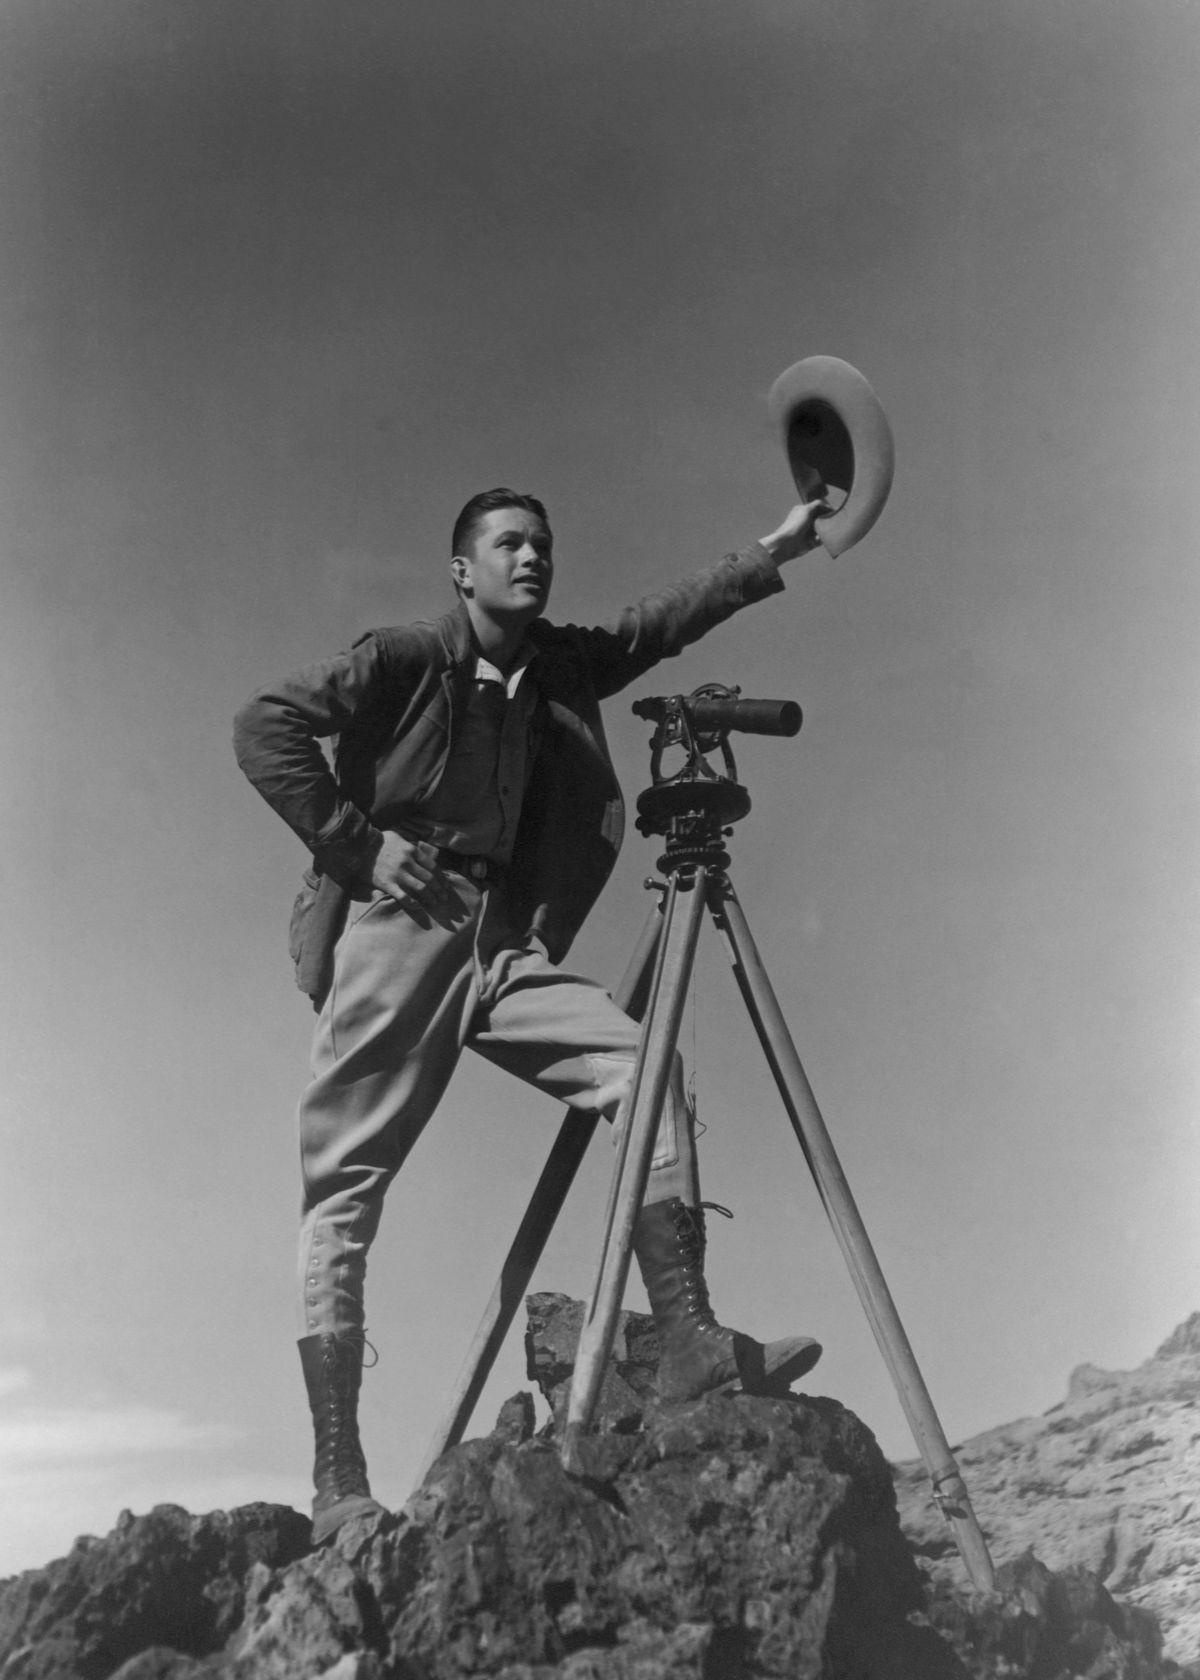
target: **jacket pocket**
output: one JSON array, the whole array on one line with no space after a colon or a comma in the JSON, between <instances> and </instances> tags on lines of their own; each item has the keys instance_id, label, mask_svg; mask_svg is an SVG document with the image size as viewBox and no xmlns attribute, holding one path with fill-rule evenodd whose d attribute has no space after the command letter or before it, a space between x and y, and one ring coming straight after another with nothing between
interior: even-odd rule
<instances>
[{"instance_id":1,"label":"jacket pocket","mask_svg":"<svg viewBox=\"0 0 1200 1680\"><path fill-rule=\"evenodd\" d=\"M315 905L321 877L315 870L309 869L304 872L301 886L294 900L289 924L288 943L289 956L298 968L302 961L305 942Z\"/></svg>"},{"instance_id":2,"label":"jacket pocket","mask_svg":"<svg viewBox=\"0 0 1200 1680\"><path fill-rule=\"evenodd\" d=\"M332 983L334 950L345 923L350 895L330 876L311 869L305 873L302 887L293 907L289 944L295 968L296 985L311 999L315 1008L320 1009Z\"/></svg>"}]
</instances>

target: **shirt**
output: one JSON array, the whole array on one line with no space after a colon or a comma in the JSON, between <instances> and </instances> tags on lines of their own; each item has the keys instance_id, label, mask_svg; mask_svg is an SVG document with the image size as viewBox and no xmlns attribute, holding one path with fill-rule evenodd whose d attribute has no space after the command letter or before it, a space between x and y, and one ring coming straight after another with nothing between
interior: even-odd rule
<instances>
[{"instance_id":1,"label":"shirt","mask_svg":"<svg viewBox=\"0 0 1200 1680\"><path fill-rule=\"evenodd\" d=\"M510 860L524 794L532 764L530 729L537 696L534 684L523 679L536 650L526 642L507 676L481 654L476 661L473 679L439 785L420 819L410 825L421 838L439 846L504 864Z\"/></svg>"}]
</instances>

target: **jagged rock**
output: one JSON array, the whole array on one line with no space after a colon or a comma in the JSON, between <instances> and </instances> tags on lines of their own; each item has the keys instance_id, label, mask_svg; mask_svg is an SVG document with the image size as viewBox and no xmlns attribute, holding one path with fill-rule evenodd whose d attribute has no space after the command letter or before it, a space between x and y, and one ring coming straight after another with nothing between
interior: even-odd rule
<instances>
[{"instance_id":1,"label":"jagged rock","mask_svg":"<svg viewBox=\"0 0 1200 1680\"><path fill-rule=\"evenodd\" d=\"M1114 1595L1155 1613L1163 1629L1165 1654L1179 1664L1200 1662L1200 1332L1200 1312L1174 1331L1150 1359L1130 1373L1084 1365L1071 1374L1067 1398L1040 1418L1024 1419L987 1431L955 1448L976 1512L997 1561L1012 1559L1031 1549L1051 1570L1087 1569ZM939 1514L931 1505L922 1468L909 1463L897 1468L897 1489L902 1521L930 1573L959 1588L966 1581Z\"/></svg>"},{"instance_id":2,"label":"jagged rock","mask_svg":"<svg viewBox=\"0 0 1200 1680\"><path fill-rule=\"evenodd\" d=\"M1153 1357L1155 1361L1160 1361L1192 1355L1200 1355L1200 1310L1190 1315L1188 1319L1178 1326L1158 1349Z\"/></svg>"},{"instance_id":3,"label":"jagged rock","mask_svg":"<svg viewBox=\"0 0 1200 1680\"><path fill-rule=\"evenodd\" d=\"M405 1509L348 1523L324 1550L309 1552L307 1519L273 1506L193 1519L172 1506L121 1523L106 1540L80 1542L66 1560L0 1585L0 1673L4 1680L462 1680L1001 1680L1166 1680L1152 1617L1121 1608L1086 1571L1055 1574L1031 1557L1010 1564L995 1597L959 1593L943 1578L931 1598L898 1521L891 1472L868 1428L832 1399L724 1396L663 1408L653 1398L653 1334L649 1319L625 1314L599 1431L583 1439L581 1474L561 1469L552 1421L537 1433L530 1395L506 1401L494 1432L445 1453ZM559 1411L582 1308L564 1297L541 1295L530 1300L529 1369Z\"/></svg>"},{"instance_id":4,"label":"jagged rock","mask_svg":"<svg viewBox=\"0 0 1200 1680\"><path fill-rule=\"evenodd\" d=\"M510 1397L501 1407L493 1432L496 1437L516 1447L533 1437L536 1424L536 1411L532 1396L523 1391Z\"/></svg>"},{"instance_id":5,"label":"jagged rock","mask_svg":"<svg viewBox=\"0 0 1200 1680\"><path fill-rule=\"evenodd\" d=\"M671 1657L681 1673L822 1675L831 1652L864 1652L886 1637L900 1644L930 1643L905 1622L920 1601L919 1581L896 1523L888 1469L869 1431L834 1402L736 1397L645 1410L638 1430L586 1438L583 1478L565 1476L551 1441L534 1441L515 1451L478 1442L445 1457L425 1485L420 1537L411 1529L405 1538L420 1549L419 1582L393 1628L394 1649L420 1658L419 1672L441 1680L464 1674L494 1674L520 1662L556 1665L589 1649L596 1674L632 1673L631 1663L686 1625L692 1630Z\"/></svg>"},{"instance_id":6,"label":"jagged rock","mask_svg":"<svg viewBox=\"0 0 1200 1680\"><path fill-rule=\"evenodd\" d=\"M928 1618L977 1680L996 1680L1016 1674L1039 1680L1082 1677L1086 1680L1152 1680L1173 1670L1162 1661L1162 1635L1155 1618L1147 1612L1117 1604L1094 1575L1080 1568L1054 1574L1029 1551L999 1567L996 1595L955 1592L942 1580L931 1593Z\"/></svg>"},{"instance_id":7,"label":"jagged rock","mask_svg":"<svg viewBox=\"0 0 1200 1680\"><path fill-rule=\"evenodd\" d=\"M646 1406L654 1400L659 1346L652 1317L623 1310L618 1316L612 1351L595 1407L595 1423L601 1429L628 1431L639 1427ZM584 1303L558 1293L541 1293L528 1296L525 1343L528 1377L536 1382L557 1424L562 1426L585 1308Z\"/></svg>"},{"instance_id":8,"label":"jagged rock","mask_svg":"<svg viewBox=\"0 0 1200 1680\"><path fill-rule=\"evenodd\" d=\"M259 1504L228 1513L192 1516L177 1506L161 1506L141 1518L123 1512L114 1530L105 1539L80 1538L66 1557L0 1584L0 1671L6 1680L104 1680L135 1655L143 1666L122 1671L123 1680L146 1680L177 1672L166 1666L170 1651L199 1655L220 1651L243 1618L246 1578L252 1568L273 1569L301 1556L311 1544L311 1523L287 1507ZM156 1669L151 1647L167 1647Z\"/></svg>"},{"instance_id":9,"label":"jagged rock","mask_svg":"<svg viewBox=\"0 0 1200 1680\"><path fill-rule=\"evenodd\" d=\"M112 1680L193 1680L204 1673L203 1664L169 1647L153 1646L130 1659L113 1672Z\"/></svg>"}]
</instances>

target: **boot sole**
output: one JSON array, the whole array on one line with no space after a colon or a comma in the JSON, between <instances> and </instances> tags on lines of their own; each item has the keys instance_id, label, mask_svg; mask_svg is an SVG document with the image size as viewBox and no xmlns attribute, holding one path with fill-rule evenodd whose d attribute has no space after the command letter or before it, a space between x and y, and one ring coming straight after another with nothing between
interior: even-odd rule
<instances>
[{"instance_id":1,"label":"boot sole","mask_svg":"<svg viewBox=\"0 0 1200 1680\"><path fill-rule=\"evenodd\" d=\"M792 1383L811 1369L821 1357L823 1349L814 1339L801 1337L788 1338L765 1346L738 1332L733 1332L734 1353L731 1360L721 1361L727 1367L731 1364L735 1366L729 1376L701 1387L662 1390L659 1386L658 1397L665 1404L683 1403L706 1396L752 1395L781 1397L788 1394Z\"/></svg>"},{"instance_id":2,"label":"boot sole","mask_svg":"<svg viewBox=\"0 0 1200 1680\"><path fill-rule=\"evenodd\" d=\"M812 1369L822 1356L823 1347L812 1338L791 1338L781 1346L791 1350L764 1359L758 1358L753 1343L749 1348L743 1343L739 1348L740 1392L757 1395L787 1395L792 1383ZM772 1348L768 1347L762 1351L770 1356Z\"/></svg>"}]
</instances>

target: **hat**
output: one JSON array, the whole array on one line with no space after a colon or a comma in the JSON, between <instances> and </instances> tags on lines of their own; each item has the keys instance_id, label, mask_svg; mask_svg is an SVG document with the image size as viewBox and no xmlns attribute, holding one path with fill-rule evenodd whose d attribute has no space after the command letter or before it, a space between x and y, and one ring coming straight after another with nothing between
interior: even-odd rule
<instances>
[{"instance_id":1,"label":"hat","mask_svg":"<svg viewBox=\"0 0 1200 1680\"><path fill-rule=\"evenodd\" d=\"M781 434L793 478L805 502L824 495L828 486L846 491L846 499L832 516L818 520L818 538L831 555L838 556L871 530L887 499L893 478L894 448L891 430L882 406L868 381L851 365L835 357L816 356L795 363L775 380L768 397L769 408Z\"/></svg>"}]
</instances>

